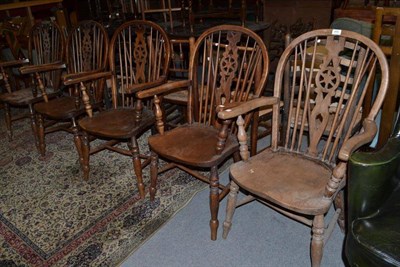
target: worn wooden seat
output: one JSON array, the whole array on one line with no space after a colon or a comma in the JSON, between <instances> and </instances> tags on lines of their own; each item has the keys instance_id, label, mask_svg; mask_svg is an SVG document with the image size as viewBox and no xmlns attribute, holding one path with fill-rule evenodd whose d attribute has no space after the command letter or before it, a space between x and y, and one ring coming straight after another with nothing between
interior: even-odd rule
<instances>
[{"instance_id":1,"label":"worn wooden seat","mask_svg":"<svg viewBox=\"0 0 400 267\"><path fill-rule=\"evenodd\" d=\"M337 222L344 229L343 189L346 184L347 162L351 153L361 146L370 142L374 138L377 128L374 120L381 105L388 87L389 68L385 57L378 45L368 38L354 32L322 29L305 33L292 41L282 54L276 72L273 96L284 100L285 107L282 112L278 101L273 105L272 120L271 148L264 150L254 157L249 157L246 133L240 116L237 122L239 126L238 136L243 161L232 164L230 172L231 180L223 237L226 238L232 226L232 220L236 207L243 206L250 201L257 200L285 215L312 228L311 251L311 266L320 266L324 248ZM374 73L381 76L376 97L371 110L363 123L363 127L358 123L362 109L362 104L369 85L374 82ZM218 113L219 118L229 119L236 116L243 111L234 109ZM337 208L331 219L327 218L328 211L334 203ZM259 106L252 107L245 102L241 108L249 111ZM350 59L346 67L342 65L344 54ZM238 200L238 190L242 189L246 196ZM324 46L324 57L320 56L321 46ZM337 103L333 109L331 103ZM342 83L341 76L346 77Z\"/></svg>"},{"instance_id":2,"label":"worn wooden seat","mask_svg":"<svg viewBox=\"0 0 400 267\"><path fill-rule=\"evenodd\" d=\"M148 141L152 152L151 157L151 175L150 198L155 199L158 173L177 167L187 172L196 178L210 184L210 207L211 217L210 224L212 241L217 238L219 201L225 197L228 192L229 188L219 183L218 170L219 164L231 157L238 159L238 142L234 134L236 129L232 121L218 119L217 114L223 110L231 108L250 99L257 100L263 92L267 77L269 64L267 50L261 38L252 31L244 27L228 25L221 25L207 30L197 39L190 57L189 68L189 79L185 81L176 81L136 94L140 99L155 95L156 124L159 134L149 137ZM180 88L188 88L187 117L187 124L178 126L172 130L164 131L163 116L159 96ZM158 157L162 158L169 163L162 168L158 166ZM211 170L209 177L199 172L199 168L203 170ZM248 114L246 118L246 128L249 124L252 114Z\"/></svg>"},{"instance_id":3,"label":"worn wooden seat","mask_svg":"<svg viewBox=\"0 0 400 267\"><path fill-rule=\"evenodd\" d=\"M36 113L40 114L45 117L51 119L61 120L70 119L85 114L85 110L83 105L79 103L79 107L77 109L76 102L76 97L66 96L64 97L59 97L47 102L43 102L35 106Z\"/></svg>"},{"instance_id":4,"label":"worn wooden seat","mask_svg":"<svg viewBox=\"0 0 400 267\"><path fill-rule=\"evenodd\" d=\"M130 109L126 108L124 109L120 109L112 110L107 110L102 112L96 116L83 118L79 121L79 125L81 130L93 135L104 137L120 139L127 139L132 136L136 136L142 133L155 123L155 119L154 115L152 111L147 109L142 111L141 117L142 115L141 121L137 121L136 116L136 112L134 109Z\"/></svg>"},{"instance_id":5,"label":"worn wooden seat","mask_svg":"<svg viewBox=\"0 0 400 267\"><path fill-rule=\"evenodd\" d=\"M218 141L218 130L213 127L207 126L200 124L192 124L190 125L184 125L166 132L164 135L157 135L149 139L149 146L154 151L160 151L160 156L167 159L181 164L194 165L201 167L210 167L218 165L228 156L238 149L239 144L234 135L229 135L227 138L224 149L220 154L215 154L215 145ZM168 153L163 153L163 151L168 151Z\"/></svg>"},{"instance_id":6,"label":"worn wooden seat","mask_svg":"<svg viewBox=\"0 0 400 267\"><path fill-rule=\"evenodd\" d=\"M276 203L285 208L311 215L327 212L331 205L331 200L323 201L324 189L332 174L332 168L328 165L305 156L281 152L258 154L251 158L253 160L247 162L241 161L231 167L230 172L237 182L245 189L273 203ZM266 170L269 175L265 176Z\"/></svg>"},{"instance_id":7,"label":"worn wooden seat","mask_svg":"<svg viewBox=\"0 0 400 267\"><path fill-rule=\"evenodd\" d=\"M145 198L145 186L143 182L142 169L150 162L147 156L140 153L137 139L156 122L153 111L147 108L141 100L135 98L135 93L148 90L157 85L165 84L170 60L170 42L164 30L153 22L141 20L133 20L125 23L118 27L111 40L109 58L110 69L113 74L111 91L112 101L112 108L97 113L93 113L89 95L83 83L84 79L66 79L66 84L73 84L80 83L81 92L86 97L84 102L88 117L80 120L78 124L81 131L78 141L78 150L84 178L88 179L90 175L90 167L89 163L90 155L106 149L128 156L132 158L134 171L140 196ZM97 146L91 147L91 141L96 139L102 143ZM121 142L127 143L127 150L117 145ZM141 162L143 157L145 161Z\"/></svg>"}]
</instances>

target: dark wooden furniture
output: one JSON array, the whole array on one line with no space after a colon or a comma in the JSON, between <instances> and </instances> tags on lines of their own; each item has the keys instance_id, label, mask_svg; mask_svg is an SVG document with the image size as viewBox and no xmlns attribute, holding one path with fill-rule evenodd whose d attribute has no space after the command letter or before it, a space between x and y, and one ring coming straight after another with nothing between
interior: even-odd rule
<instances>
[{"instance_id":1,"label":"dark wooden furniture","mask_svg":"<svg viewBox=\"0 0 400 267\"><path fill-rule=\"evenodd\" d=\"M12 121L26 117L31 118L31 124L35 139L36 138L37 126L36 127L35 113L33 108L33 104L43 101L43 96L42 89L46 88L48 92L47 98L52 98L60 94L60 81L61 69L66 66L62 63L64 52L64 36L59 26L53 22L43 21L32 27L29 34L28 51L28 57L32 65L24 67L21 72L26 75L27 72L22 71L27 68L32 71L28 72L34 74L36 81L32 86L19 90L14 91L0 96L0 100L5 104L5 118L9 139L12 139ZM26 107L30 110L28 115L24 114L15 116L11 114L11 107ZM21 64L22 62L17 63Z\"/></svg>"},{"instance_id":2,"label":"dark wooden furniture","mask_svg":"<svg viewBox=\"0 0 400 267\"><path fill-rule=\"evenodd\" d=\"M193 51L195 40L194 36L187 39L171 39L171 60L169 72L169 80L183 80L188 79L189 65L189 61L190 55L195 51ZM165 109L163 113L164 113L167 128L170 127L174 127L179 124L187 122L186 113L187 115L188 93L188 88L179 88L179 90L170 93L163 96L163 101Z\"/></svg>"},{"instance_id":3,"label":"dark wooden furniture","mask_svg":"<svg viewBox=\"0 0 400 267\"><path fill-rule=\"evenodd\" d=\"M232 225L232 218L236 207L256 199L270 207L312 228L311 253L312 266L320 266L324 247L338 218L343 219L343 191L346 181L346 169L349 156L358 147L371 141L376 133L375 117L383 101L387 88L389 71L385 56L378 46L372 40L353 32L323 29L308 32L293 40L283 53L278 65L275 78L274 97L279 99L282 94L285 105L283 118L288 118L280 123L280 107L277 101L273 108L271 147L250 158L248 153L245 130L240 127L242 121L238 119L239 129L238 137L241 142L242 161L233 164L230 169L231 181L223 236L225 239ZM382 78L373 108L363 123L363 129L359 131L357 122L361 115L361 108L367 85L371 82L374 70L381 72ZM325 216L334 201L336 205L336 211L329 223L325 227ZM237 115L234 109L218 113L220 118L228 118ZM239 187L249 194L241 200L237 200ZM279 134L282 126L283 132Z\"/></svg>"},{"instance_id":4,"label":"dark wooden furniture","mask_svg":"<svg viewBox=\"0 0 400 267\"><path fill-rule=\"evenodd\" d=\"M377 148L382 147L387 141L393 129L393 124L395 117L396 108L398 105L400 98L399 89L400 91L400 8L377 7L376 10L375 22L372 39L379 44L384 53L388 57L390 69L389 80L389 88L382 107L382 111L379 129L379 134ZM393 22L389 24L385 21L389 16ZM364 107L369 111L370 106ZM372 96L372 90L371 92L370 99Z\"/></svg>"},{"instance_id":5,"label":"dark wooden furniture","mask_svg":"<svg viewBox=\"0 0 400 267\"><path fill-rule=\"evenodd\" d=\"M399 226L400 214L400 122L398 117L396 126L391 137L382 149L375 152L356 152L350 157L349 164L349 173L347 199L347 203L348 211L347 216L348 220L345 247L345 253L350 266L400 266L400 230Z\"/></svg>"},{"instance_id":6,"label":"dark wooden furniture","mask_svg":"<svg viewBox=\"0 0 400 267\"><path fill-rule=\"evenodd\" d=\"M248 19L248 15L252 17L253 22L259 23L263 8L262 5L263 1L255 0L249 2L254 2L251 9L252 13L248 14L249 9L249 4L247 0L235 1L230 0L218 1L208 0L210 1L196 1L188 0L189 14L189 19L191 27L199 23L201 24L208 19L230 19L234 20L236 19L240 20L241 26L245 26Z\"/></svg>"},{"instance_id":7,"label":"dark wooden furniture","mask_svg":"<svg viewBox=\"0 0 400 267\"><path fill-rule=\"evenodd\" d=\"M218 168L224 161L233 155L238 161L238 142L234 134L235 128L231 121L218 119L217 113L235 106L252 98L257 99L263 92L268 72L268 59L267 50L261 38L255 33L241 26L221 25L207 30L196 40L189 64L189 80L171 82L148 91L138 93L139 99L155 95L156 124L159 134L151 136L148 140L151 151L151 175L150 198L154 199L156 195L157 181L157 175L172 168L177 167L187 172L196 178L210 184L210 206L211 218L210 223L212 240L217 239L219 201L229 192L229 187L224 186L219 183ZM188 123L168 131L164 131L163 115L158 104L160 100L157 94L185 87L189 86L189 96L187 117ZM170 163L162 167L158 165L158 156ZM245 127L249 125L252 114L248 114L246 118ZM209 177L199 172L199 170L211 170Z\"/></svg>"},{"instance_id":8,"label":"dark wooden furniture","mask_svg":"<svg viewBox=\"0 0 400 267\"><path fill-rule=\"evenodd\" d=\"M107 60L109 40L106 32L102 25L94 21L82 21L69 32L66 48L66 57L68 77L75 76L80 77L91 73L104 71L107 65ZM77 86L68 88L69 92L60 97L49 100L47 97L46 90L42 87L43 102L37 103L34 107L37 118L37 122L38 128L37 133L39 144L40 154L45 157L45 150L46 146L45 139L45 135L52 132L61 130L69 132L74 134L74 138L77 148L80 148L78 134L77 119L86 114L85 113L84 101L86 101L85 96L80 94L79 88ZM103 104L104 95L103 91L105 84L105 79L101 79L94 81L90 81L90 86L91 90L87 92L93 95L91 104L94 109L100 108ZM26 68L23 72L29 72Z\"/></svg>"},{"instance_id":9,"label":"dark wooden furniture","mask_svg":"<svg viewBox=\"0 0 400 267\"><path fill-rule=\"evenodd\" d=\"M150 21L134 20L122 24L115 33L111 41L109 59L110 67L112 74L112 108L93 115L88 98L84 99L85 107L89 116L80 120L79 125L81 132L78 149L85 179L89 179L89 159L90 155L106 149L132 157L134 170L140 195L143 199L145 195L145 188L142 175L142 168L148 164L149 160L142 164L141 158L147 158L140 154L137 138L152 126L155 122L153 111L145 107L143 102L135 97L135 93L148 89L166 82L170 59L170 42L164 30L156 24ZM67 79L65 84L81 83L81 91L85 97L86 89L79 77L75 79ZM103 139L105 142L96 147L90 147L90 141L95 138ZM128 149L123 149L116 144L127 141Z\"/></svg>"}]
</instances>

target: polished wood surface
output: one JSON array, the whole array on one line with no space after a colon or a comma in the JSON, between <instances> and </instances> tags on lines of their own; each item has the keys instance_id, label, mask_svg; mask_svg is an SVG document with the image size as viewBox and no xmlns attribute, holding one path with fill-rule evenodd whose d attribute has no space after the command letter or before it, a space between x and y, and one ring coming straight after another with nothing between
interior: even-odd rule
<instances>
[{"instance_id":1,"label":"polished wood surface","mask_svg":"<svg viewBox=\"0 0 400 267\"><path fill-rule=\"evenodd\" d=\"M90 75L96 72L104 71L107 65L108 46L109 44L107 33L100 23L93 21L82 21L69 32L66 47L65 60L67 67L67 72L70 76L74 74L79 76ZM38 129L37 134L39 142L39 148L41 156L45 156L46 148L45 135L54 131L63 130L74 134L74 139L77 143L78 136L77 119L86 114L84 103L84 95L79 92L79 88L73 86L68 88L68 92L56 99L49 100L39 103L34 106L37 116L37 121ZM94 94L91 104L94 109L98 108L103 105L104 87L105 81L96 77L91 77L94 79L90 83L90 94ZM44 95L47 90L43 90Z\"/></svg>"},{"instance_id":2,"label":"polished wood surface","mask_svg":"<svg viewBox=\"0 0 400 267\"><path fill-rule=\"evenodd\" d=\"M123 24L116 30L111 41L109 59L110 68L112 75L111 95L112 99L112 108L95 113L93 112L89 95L83 100L88 117L81 119L78 123L81 131L76 142L84 178L88 180L90 173L89 156L106 149L132 157L133 167L140 196L145 198L145 186L143 182L142 170L149 162L148 157L140 153L137 139L155 123L154 112L147 108L141 100L135 98L135 93L144 92L155 86L165 83L169 66L171 49L169 40L164 30L153 22L141 20L133 20ZM90 142L96 139L102 139L101 144L92 147ZM80 83L81 77L72 78L66 83ZM80 86L81 92L85 94L86 88L81 81ZM127 149L117 146L121 142L127 143Z\"/></svg>"},{"instance_id":3,"label":"polished wood surface","mask_svg":"<svg viewBox=\"0 0 400 267\"><path fill-rule=\"evenodd\" d=\"M173 81L157 88L152 89L147 92L136 94L141 98L156 95L154 99L156 119L156 124L159 134L149 137L149 145L152 151L151 160L151 179L150 196L152 200L156 197L157 178L158 174L171 168L177 167L187 172L196 178L210 184L210 189L211 239L215 240L217 236L219 202L227 193L229 188L219 183L218 170L218 165L233 155L237 161L238 157L238 142L233 134L236 128L229 120L218 119L217 113L235 105L231 103L246 102L251 97L256 98L262 95L267 78L268 70L268 59L267 50L261 38L254 32L241 26L221 25L207 30L197 39L190 57L189 68L189 79L185 81ZM169 130L165 129L162 110L159 104L162 93L172 91L189 86L187 110L187 124ZM202 167L211 170L209 178L197 171ZM169 165L162 167L158 165L158 157L168 161ZM246 126L250 124L251 113L246 119Z\"/></svg>"},{"instance_id":4,"label":"polished wood surface","mask_svg":"<svg viewBox=\"0 0 400 267\"><path fill-rule=\"evenodd\" d=\"M29 111L27 117L31 119L31 124L37 146L40 147L37 138L37 127L33 105L46 99L52 98L59 94L61 69L65 66L61 63L64 55L64 36L59 26L53 22L43 21L33 26L30 31L28 42L28 54L30 66L23 66L21 72L25 74L32 74L36 81L31 87L19 90L13 90L11 93L2 95L1 98L5 105L5 117L8 135L10 140L12 139L12 121L22 118L19 116L12 116L11 109L12 106L18 106L27 107ZM21 61L19 64L17 61L17 67L27 63L27 61Z\"/></svg>"},{"instance_id":5,"label":"polished wood surface","mask_svg":"<svg viewBox=\"0 0 400 267\"><path fill-rule=\"evenodd\" d=\"M271 147L249 158L246 133L243 120L240 116L237 122L239 127L238 136L241 146L240 150L243 161L233 164L230 169L231 183L227 206L223 237L226 238L232 225L235 208L256 199L289 217L307 225L312 229L311 248L311 266L320 266L324 247L336 223L344 229L343 189L346 183L346 169L349 156L353 151L362 145L371 142L376 132L374 120L381 106L388 87L389 69L385 56L380 48L372 40L354 32L323 29L305 33L292 41L284 51L278 65L275 80L274 95L276 99L260 100L273 105ZM357 122L362 110L362 104L369 84L374 82L373 75L377 71L382 77L372 109L364 121L362 130ZM330 221L325 222L325 216L333 203L337 209ZM238 189L242 189L249 194L239 201ZM285 108L282 113L278 99L283 100ZM240 107L247 112L251 107L250 103L248 108ZM257 103L253 103L253 107L258 107Z\"/></svg>"}]
</instances>

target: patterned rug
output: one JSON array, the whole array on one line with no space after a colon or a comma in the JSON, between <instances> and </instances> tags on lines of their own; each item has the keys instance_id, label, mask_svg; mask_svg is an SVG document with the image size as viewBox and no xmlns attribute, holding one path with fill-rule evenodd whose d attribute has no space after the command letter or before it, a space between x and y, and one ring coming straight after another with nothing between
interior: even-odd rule
<instances>
[{"instance_id":1,"label":"patterned rug","mask_svg":"<svg viewBox=\"0 0 400 267\"><path fill-rule=\"evenodd\" d=\"M46 158L40 158L34 144L32 133L27 119L13 123L14 141L7 141L4 120L4 111L0 112L0 266L114 266L119 264L166 222L190 200L195 193L205 188L205 184L177 170L172 170L159 177L157 196L155 202L150 202L148 194L144 200L140 200L133 172L131 158L107 151L103 151L91 157L91 177L89 181L83 181L73 141L72 135L62 132L46 135L47 153ZM146 135L140 138L141 152L147 152ZM149 173L148 167L144 169L145 185L149 186Z\"/></svg>"}]
</instances>

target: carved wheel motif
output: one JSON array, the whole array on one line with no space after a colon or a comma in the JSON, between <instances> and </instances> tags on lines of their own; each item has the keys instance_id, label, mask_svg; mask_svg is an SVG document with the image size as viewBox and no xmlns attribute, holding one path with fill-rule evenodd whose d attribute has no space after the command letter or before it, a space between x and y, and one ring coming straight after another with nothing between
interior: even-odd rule
<instances>
[{"instance_id":1,"label":"carved wheel motif","mask_svg":"<svg viewBox=\"0 0 400 267\"><path fill-rule=\"evenodd\" d=\"M327 93L335 91L338 87L340 83L340 76L339 72L336 68L332 67L327 67L323 69L322 69L317 73L316 78L316 86L322 90L322 92Z\"/></svg>"},{"instance_id":2,"label":"carved wheel motif","mask_svg":"<svg viewBox=\"0 0 400 267\"><path fill-rule=\"evenodd\" d=\"M144 63L146 58L147 58L147 50L144 43L142 42L139 43L139 44L135 46L134 52L134 56L135 60L139 63Z\"/></svg>"},{"instance_id":3,"label":"carved wheel motif","mask_svg":"<svg viewBox=\"0 0 400 267\"><path fill-rule=\"evenodd\" d=\"M228 55L223 58L222 59L220 63L221 71L223 74L227 76L233 73L237 70L237 60L231 54L229 55Z\"/></svg>"}]
</instances>

